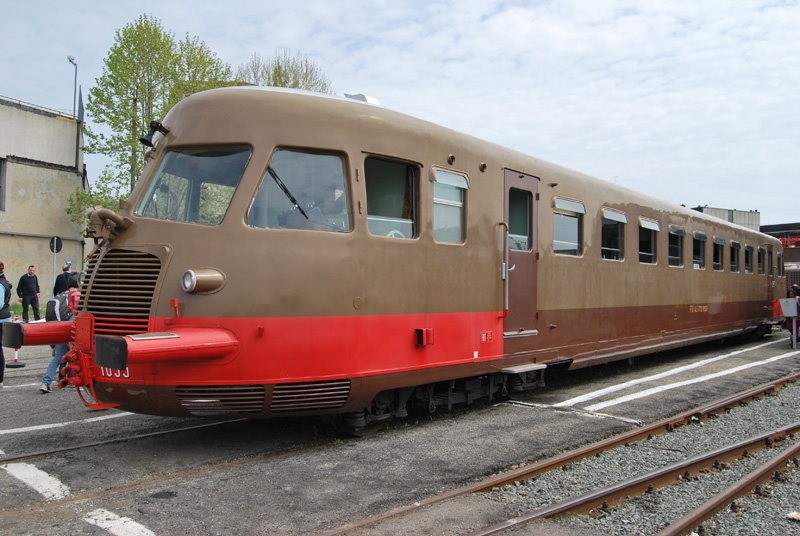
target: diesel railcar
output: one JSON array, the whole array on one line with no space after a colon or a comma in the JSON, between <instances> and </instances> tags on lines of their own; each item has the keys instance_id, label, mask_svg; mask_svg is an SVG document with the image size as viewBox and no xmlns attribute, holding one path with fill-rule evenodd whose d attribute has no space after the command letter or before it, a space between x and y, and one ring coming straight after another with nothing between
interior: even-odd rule
<instances>
[{"instance_id":1,"label":"diesel railcar","mask_svg":"<svg viewBox=\"0 0 800 536\"><path fill-rule=\"evenodd\" d=\"M772 303L785 286L779 240L472 137L368 103L289 90L229 87L190 95L150 128L146 169L121 211L95 210L88 231L97 244L87 261L78 310L73 322L18 325L5 331L6 346L70 342L64 386L88 387L94 396L83 401L91 407L171 416L222 415L257 418L342 413L353 428L403 414L411 403L431 408L539 385L546 367L558 363L577 368L765 329L774 320Z\"/></svg>"}]
</instances>

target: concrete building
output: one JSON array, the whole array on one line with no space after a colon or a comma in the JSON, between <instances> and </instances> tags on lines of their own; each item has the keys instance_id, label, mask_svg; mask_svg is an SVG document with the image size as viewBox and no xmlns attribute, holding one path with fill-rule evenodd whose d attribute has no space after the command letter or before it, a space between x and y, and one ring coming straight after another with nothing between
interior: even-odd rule
<instances>
[{"instance_id":1,"label":"concrete building","mask_svg":"<svg viewBox=\"0 0 800 536\"><path fill-rule=\"evenodd\" d=\"M61 271L61 266L71 260L73 271L82 270L86 245L82 236L83 228L71 222L66 210L69 197L78 189L88 188L83 161L83 139L77 119L33 105L0 97L0 259L5 265L5 275L14 286L14 293L20 276L26 273L29 265L36 265L41 291L41 307L51 297L54 279ZM56 255L50 250L52 237L59 237L63 246Z\"/></svg>"},{"instance_id":2,"label":"concrete building","mask_svg":"<svg viewBox=\"0 0 800 536\"><path fill-rule=\"evenodd\" d=\"M757 211L745 211L703 206L699 206L692 209L721 219L725 221L739 225L757 231L760 229L760 213Z\"/></svg>"}]
</instances>

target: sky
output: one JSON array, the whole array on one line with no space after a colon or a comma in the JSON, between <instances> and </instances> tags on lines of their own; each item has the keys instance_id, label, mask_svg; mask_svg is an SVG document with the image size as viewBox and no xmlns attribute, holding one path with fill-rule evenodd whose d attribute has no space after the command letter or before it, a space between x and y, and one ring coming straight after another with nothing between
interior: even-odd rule
<instances>
[{"instance_id":1,"label":"sky","mask_svg":"<svg viewBox=\"0 0 800 536\"><path fill-rule=\"evenodd\" d=\"M284 48L307 55L328 76L337 94L362 93L379 100L384 107L439 124L677 204L760 211L762 225L800 222L793 189L800 188L800 0L538 0L316 1L229 0L222 2L171 0L161 2L32 0L0 3L0 96L72 114L76 71L66 56L75 56L78 83L86 94L103 72L104 61L118 31L144 14L156 17L177 39L196 36L235 71L256 52L267 58ZM90 181L99 175L106 162L100 156L85 156Z\"/></svg>"}]
</instances>

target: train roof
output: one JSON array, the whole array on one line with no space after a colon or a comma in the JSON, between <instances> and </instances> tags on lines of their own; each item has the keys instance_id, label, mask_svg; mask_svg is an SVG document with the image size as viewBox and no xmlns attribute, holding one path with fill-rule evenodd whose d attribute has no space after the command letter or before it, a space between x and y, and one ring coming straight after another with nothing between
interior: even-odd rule
<instances>
[{"instance_id":1,"label":"train roof","mask_svg":"<svg viewBox=\"0 0 800 536\"><path fill-rule=\"evenodd\" d=\"M264 107L273 112L278 111L303 120L330 126L331 120L338 121L355 129L390 129L400 136L424 137L428 140L448 140L455 146L480 153L490 152L507 168L522 172L552 177L556 180L576 181L589 190L603 190L605 197L627 199L661 212L674 214L689 219L724 225L761 236L779 246L780 242L775 238L755 230L679 205L652 196L587 174L561 165L546 161L513 149L375 104L371 99L363 100L290 88L250 86L211 89L191 95L176 105L174 109L197 106L207 110L211 106L244 107L251 118L254 114L252 108ZM170 119L171 111L165 118L165 124Z\"/></svg>"}]
</instances>

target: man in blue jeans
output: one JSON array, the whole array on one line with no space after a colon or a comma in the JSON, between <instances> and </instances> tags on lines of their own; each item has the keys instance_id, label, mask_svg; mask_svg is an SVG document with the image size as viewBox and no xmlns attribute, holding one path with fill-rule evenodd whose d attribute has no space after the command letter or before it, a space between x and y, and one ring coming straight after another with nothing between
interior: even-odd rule
<instances>
[{"instance_id":1,"label":"man in blue jeans","mask_svg":"<svg viewBox=\"0 0 800 536\"><path fill-rule=\"evenodd\" d=\"M28 272L20 278L17 289L17 293L22 304L22 317L23 322L28 322L29 317L28 312L29 305L32 306L35 320L40 320L39 303L40 290L37 276L35 274L36 269L34 265L28 266Z\"/></svg>"}]
</instances>

